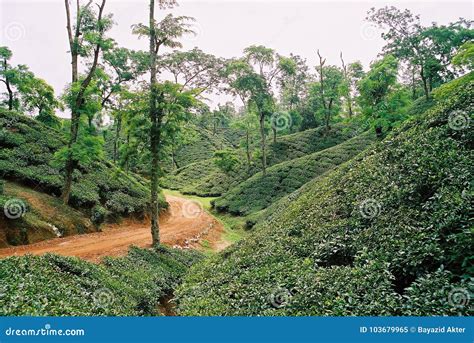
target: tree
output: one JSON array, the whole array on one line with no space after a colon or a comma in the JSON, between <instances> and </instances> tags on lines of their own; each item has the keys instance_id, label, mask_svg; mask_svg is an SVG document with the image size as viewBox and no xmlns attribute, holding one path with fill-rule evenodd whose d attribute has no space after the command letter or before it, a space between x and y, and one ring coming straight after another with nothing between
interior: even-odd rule
<instances>
[{"instance_id":1,"label":"tree","mask_svg":"<svg viewBox=\"0 0 474 343\"><path fill-rule=\"evenodd\" d=\"M452 63L457 66L462 67L464 66L468 68L471 72L474 68L474 42L466 42L461 46L459 50L453 58Z\"/></svg>"},{"instance_id":2,"label":"tree","mask_svg":"<svg viewBox=\"0 0 474 343\"><path fill-rule=\"evenodd\" d=\"M384 50L387 54L392 54L399 59L416 67L421 81L425 98L429 99L431 90L438 85L455 77L456 73L449 68L452 58L461 45L474 38L474 31L470 29L470 22L462 19L447 26L439 26L435 24L428 28L421 26L419 15L414 15L408 10L401 11L395 7L387 7L378 9L372 8L368 13L367 19L388 30L381 35L387 42Z\"/></svg>"},{"instance_id":3,"label":"tree","mask_svg":"<svg viewBox=\"0 0 474 343\"><path fill-rule=\"evenodd\" d=\"M4 83L7 91L8 101L7 99L8 109L13 111L14 105L14 95L12 81L13 76L13 72L9 64L9 61L12 56L11 50L6 47L0 47L0 57L1 61L0 70L0 81Z\"/></svg>"},{"instance_id":4,"label":"tree","mask_svg":"<svg viewBox=\"0 0 474 343\"><path fill-rule=\"evenodd\" d=\"M68 143L68 149L70 152L65 160L65 181L61 197L64 203L68 203L71 190L73 173L79 161L74 159L73 148L78 139L81 112L86 104L84 96L93 79L98 64L101 51L110 48L112 44L111 40L104 37L105 32L112 27L112 21L111 16L104 15L106 0L102 0L100 5L96 4L98 9L96 13L91 7L94 1L90 1L85 5L81 7L80 0L76 0L76 4L75 25L71 24L73 20L69 0L65 0L66 16L67 25L66 25L69 43L72 69L72 86L74 98L70 103L71 116L70 135ZM79 78L79 63L80 57L91 57L89 65L84 77Z\"/></svg>"},{"instance_id":5,"label":"tree","mask_svg":"<svg viewBox=\"0 0 474 343\"><path fill-rule=\"evenodd\" d=\"M150 141L151 163L150 169L151 181L151 222L152 244L156 245L160 243L159 228L159 215L158 196L159 174L159 146L161 138L164 115L165 93L159 89L159 85L157 81L157 74L158 70L157 57L162 46L173 48L181 47L180 43L177 39L187 33L193 33L188 22L193 18L183 16L175 17L170 14L165 17L161 22L157 23L154 18L155 12L155 0L150 0L149 19L149 25L138 24L133 27L133 32L140 37L145 36L149 38L149 69L150 73L149 106L149 115L151 123L150 132ZM161 0L157 2L161 9L170 8L176 5L175 0Z\"/></svg>"},{"instance_id":6,"label":"tree","mask_svg":"<svg viewBox=\"0 0 474 343\"><path fill-rule=\"evenodd\" d=\"M384 129L389 129L397 122L403 119L408 102L409 96L407 90L397 84L398 62L396 58L392 55L385 55L382 59L372 63L369 71L359 83L360 101L363 113L372 125L379 136L383 133Z\"/></svg>"},{"instance_id":7,"label":"tree","mask_svg":"<svg viewBox=\"0 0 474 343\"><path fill-rule=\"evenodd\" d=\"M270 117L274 111L275 104L274 103L273 91L274 83L278 75L283 72L288 65L288 60L284 59L276 54L274 50L263 46L254 46L244 49L244 58L236 60L232 60L228 61L225 71L225 77L232 91L241 98L248 111L257 113L259 119L259 123L261 140L261 150L262 172L266 176L266 138L265 127L266 119Z\"/></svg>"},{"instance_id":8,"label":"tree","mask_svg":"<svg viewBox=\"0 0 474 343\"><path fill-rule=\"evenodd\" d=\"M35 112L39 116L44 116L45 114L49 114L54 113L54 110L60 106L59 102L56 98L54 93L54 89L47 82L42 79L37 78L32 75L26 82L20 85L19 89L25 108L30 112Z\"/></svg>"},{"instance_id":9,"label":"tree","mask_svg":"<svg viewBox=\"0 0 474 343\"><path fill-rule=\"evenodd\" d=\"M232 121L231 126L237 129L245 132L244 137L240 143L241 147L245 149L246 158L247 162L247 169L249 170L251 166L251 149L253 145L252 138L252 133L258 128L258 124L257 117L253 113L246 111L243 116L236 120Z\"/></svg>"},{"instance_id":10,"label":"tree","mask_svg":"<svg viewBox=\"0 0 474 343\"><path fill-rule=\"evenodd\" d=\"M306 92L306 87L309 77L309 69L306 63L306 61L299 56L291 54L289 58L281 58L280 63L280 68L282 69L282 73L278 77L278 82L280 89L280 101L284 108L290 111L294 110L300 103Z\"/></svg>"},{"instance_id":11,"label":"tree","mask_svg":"<svg viewBox=\"0 0 474 343\"><path fill-rule=\"evenodd\" d=\"M239 160L235 151L231 149L227 149L223 150L219 150L214 152L214 162L218 168L222 170L223 172L227 174L233 171L238 164L239 166Z\"/></svg>"},{"instance_id":12,"label":"tree","mask_svg":"<svg viewBox=\"0 0 474 343\"><path fill-rule=\"evenodd\" d=\"M346 101L346 105L348 113L350 119L354 114L354 99L357 95L357 89L356 85L363 76L364 74L362 64L358 61L346 65L345 61L344 61L342 52L341 51L340 56L342 66L343 76L343 81L340 86L341 95Z\"/></svg>"},{"instance_id":13,"label":"tree","mask_svg":"<svg viewBox=\"0 0 474 343\"><path fill-rule=\"evenodd\" d=\"M316 69L319 77L319 92L323 109L323 121L326 127L329 129L332 116L338 112L340 104L341 92L341 87L343 83L343 73L337 66L325 66L326 59L322 57L318 49L317 53L319 58L319 65Z\"/></svg>"},{"instance_id":14,"label":"tree","mask_svg":"<svg viewBox=\"0 0 474 343\"><path fill-rule=\"evenodd\" d=\"M197 48L189 51L174 51L161 57L158 66L162 69L168 71L172 76L174 82L182 85L183 90L195 89L199 89L199 95L219 85L221 81L221 71L224 66L224 60L213 55L205 53Z\"/></svg>"}]
</instances>

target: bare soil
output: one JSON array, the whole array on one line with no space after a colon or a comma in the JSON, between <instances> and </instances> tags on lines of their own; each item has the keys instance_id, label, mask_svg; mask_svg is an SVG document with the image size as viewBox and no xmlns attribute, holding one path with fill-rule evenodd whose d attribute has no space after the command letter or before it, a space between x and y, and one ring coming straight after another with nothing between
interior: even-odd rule
<instances>
[{"instance_id":1,"label":"bare soil","mask_svg":"<svg viewBox=\"0 0 474 343\"><path fill-rule=\"evenodd\" d=\"M99 262L104 256L125 256L130 246L151 247L151 237L149 220L141 221L126 219L122 223L104 225L102 232L79 235L49 240L29 245L0 249L0 257L17 256L27 254L41 255L47 253L54 253L66 256L75 256L93 262ZM192 201L176 196L167 195L166 199L170 205L170 211L160 219L160 228L161 242L169 246L183 248L191 248L199 246L199 242L206 240L215 250L221 250L221 235L224 230L222 224Z\"/></svg>"}]
</instances>

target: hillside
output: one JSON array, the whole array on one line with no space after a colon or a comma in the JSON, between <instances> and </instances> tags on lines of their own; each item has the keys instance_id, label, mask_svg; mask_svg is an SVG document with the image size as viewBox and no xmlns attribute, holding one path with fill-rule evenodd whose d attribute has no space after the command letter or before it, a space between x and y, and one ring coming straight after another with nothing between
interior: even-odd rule
<instances>
[{"instance_id":1,"label":"hillside","mask_svg":"<svg viewBox=\"0 0 474 343\"><path fill-rule=\"evenodd\" d=\"M32 214L36 213L36 221L30 215L4 220L5 214L1 211L0 232L1 237L11 236L7 244L18 244L25 241L32 242L40 239L39 231L44 233L43 239L50 238L52 233L51 225L56 227L64 235L87 232L98 229L92 227L92 224L99 225L104 221L114 221L123 216L143 217L148 210L149 194L146 180L134 174L126 174L109 162L102 160L95 161L90 165L82 165L75 171L71 196L69 204L80 213L66 206L61 206L57 198L61 193L63 182L62 171L52 163L54 155L65 143L60 132L46 126L27 116L0 109L0 179L15 182L15 186L5 187L4 194L0 193L3 204L10 200L20 205L22 212L31 210ZM55 217L49 217L46 206L60 208L60 212L55 211ZM21 234L29 237L19 239L19 227L27 231ZM167 204L161 195L160 202L162 208L166 208ZM61 217L71 217L71 221L56 220Z\"/></svg>"},{"instance_id":2,"label":"hillside","mask_svg":"<svg viewBox=\"0 0 474 343\"><path fill-rule=\"evenodd\" d=\"M473 276L472 259L474 246L470 200L473 165L473 133L466 126L458 125L457 116L467 119L473 113L474 77L473 73L439 88L434 92L437 103L433 108L407 122L386 139L361 155L302 188L286 206L280 206L245 239L219 255L192 269L177 294L181 315L322 315L326 316L359 315L443 315L470 314L470 307L456 305L454 297L473 291L468 279Z\"/></svg>"},{"instance_id":3,"label":"hillside","mask_svg":"<svg viewBox=\"0 0 474 343\"><path fill-rule=\"evenodd\" d=\"M284 136L278 137L277 142L272 142L269 147L268 158L268 166L297 158L326 149L339 144L355 136L360 133L355 123L339 123L331 126L329 130L323 126Z\"/></svg>"},{"instance_id":4,"label":"hillside","mask_svg":"<svg viewBox=\"0 0 474 343\"><path fill-rule=\"evenodd\" d=\"M216 199L213 204L215 208L219 211L229 212L236 215L246 215L264 209L284 196L291 193L312 179L332 169L342 163L347 161L370 146L376 140L375 134L369 133L365 133L333 147L311 154L274 165L267 170L267 174L257 173L247 180L237 185L220 198Z\"/></svg>"},{"instance_id":5,"label":"hillside","mask_svg":"<svg viewBox=\"0 0 474 343\"><path fill-rule=\"evenodd\" d=\"M189 143L184 145L178 149L175 154L175 167L181 168L193 163L212 158L215 151L223 149L231 146L231 143L221 134L214 135L211 131L197 126L192 125L189 130L192 137Z\"/></svg>"},{"instance_id":6,"label":"hillside","mask_svg":"<svg viewBox=\"0 0 474 343\"><path fill-rule=\"evenodd\" d=\"M33 316L114 316L161 315L159 303L178 284L188 268L203 257L195 251L177 250L161 246L153 251L132 247L127 257L115 258L106 258L100 266L80 259L48 254L40 257L36 256L12 257L0 260L0 277L3 281L0 287L0 314L4 316L28 315Z\"/></svg>"},{"instance_id":7,"label":"hillside","mask_svg":"<svg viewBox=\"0 0 474 343\"><path fill-rule=\"evenodd\" d=\"M233 171L227 174L221 171L214 163L213 158L203 160L190 164L176 170L162 179L161 183L163 187L180 191L186 194L192 194L202 196L220 196L239 184L260 170L260 165L255 163L249 171L243 163ZM284 136L278 137L277 142L269 144L268 161L269 166L326 149L341 143L357 134L355 127L339 124L335 124L328 130L322 127Z\"/></svg>"}]
</instances>

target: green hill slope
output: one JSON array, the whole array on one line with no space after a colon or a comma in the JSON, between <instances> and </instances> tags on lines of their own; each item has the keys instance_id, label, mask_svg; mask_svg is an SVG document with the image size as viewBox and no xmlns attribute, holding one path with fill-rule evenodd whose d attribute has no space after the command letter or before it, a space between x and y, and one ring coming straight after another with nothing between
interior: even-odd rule
<instances>
[{"instance_id":1,"label":"green hill slope","mask_svg":"<svg viewBox=\"0 0 474 343\"><path fill-rule=\"evenodd\" d=\"M260 166L257 162L249 171L246 166L242 165L234 171L228 174L221 171L214 163L212 158L210 158L192 163L176 170L162 178L161 183L163 187L178 190L186 194L193 194L201 196L219 196L227 192L228 190L242 182L260 170ZM313 129L285 136L279 137L277 142L269 144L268 161L269 166L329 148L355 136L358 132L352 127L348 127L341 124L336 124L329 130L322 128ZM199 149L197 144L195 149Z\"/></svg>"},{"instance_id":2,"label":"green hill slope","mask_svg":"<svg viewBox=\"0 0 474 343\"><path fill-rule=\"evenodd\" d=\"M212 158L216 150L221 150L231 146L231 143L227 141L223 135L219 134L213 135L213 133L206 129L192 125L191 129L193 138L192 138L190 143L183 146L175 152L175 161L178 168L181 168L193 163Z\"/></svg>"},{"instance_id":3,"label":"green hill slope","mask_svg":"<svg viewBox=\"0 0 474 343\"><path fill-rule=\"evenodd\" d=\"M466 124L471 119L474 107L474 73L441 87L436 92L437 105L404 125L380 144L304 187L286 207L280 207L248 237L207 262L192 269L177 293L181 315L441 315L472 314L472 309L460 300L468 300L472 290L474 244L470 200L472 192L473 154L473 134Z\"/></svg>"},{"instance_id":4,"label":"green hill slope","mask_svg":"<svg viewBox=\"0 0 474 343\"><path fill-rule=\"evenodd\" d=\"M274 202L286 195L291 193L312 179L332 169L338 165L349 160L365 149L376 140L375 134L369 133L365 133L361 135L348 140L336 146L311 154L275 165L269 168L265 177L261 172L254 175L249 179L233 188L222 197L214 201L214 207L219 211L223 211L239 215L246 215L266 208Z\"/></svg>"},{"instance_id":5,"label":"green hill slope","mask_svg":"<svg viewBox=\"0 0 474 343\"><path fill-rule=\"evenodd\" d=\"M284 136L278 138L276 143L271 142L269 149L267 162L269 166L279 163L297 158L329 148L337 145L357 135L358 133L356 126L343 123L339 123L331 126L329 130L324 127L320 127Z\"/></svg>"},{"instance_id":6,"label":"green hill slope","mask_svg":"<svg viewBox=\"0 0 474 343\"><path fill-rule=\"evenodd\" d=\"M0 110L0 179L12 181L46 195L59 196L63 185L63 177L60 170L52 164L54 153L65 144L61 132L56 131L26 116L5 110ZM81 166L75 171L70 202L71 206L81 211L88 218L97 224L106 219L115 220L122 216L143 216L148 210L149 195L148 182L137 175L131 174L126 174L112 164L104 160L99 160L87 166ZM54 221L39 223L26 223L23 217L13 219L5 217L4 211L0 211L0 231L10 230L17 231L19 226L26 228L33 241L38 240L32 236L44 224L59 225L58 229L65 234L81 233L90 231L90 225L83 220L76 225L75 229ZM21 200L25 210L29 208L36 211L41 217L40 208L17 192L16 195L7 193L2 196L4 203L11 198ZM162 208L166 208L167 204L161 195L160 202ZM54 199L49 200L45 203L55 203ZM15 240L11 240L10 244L16 244ZM18 237L18 232L13 236ZM63 214L69 213L65 210Z\"/></svg>"},{"instance_id":7,"label":"green hill slope","mask_svg":"<svg viewBox=\"0 0 474 343\"><path fill-rule=\"evenodd\" d=\"M12 257L0 260L0 277L2 281L0 288L0 315L5 316L27 315L32 316L116 316L159 315L159 300L174 289L190 266L202 258L199 253L189 250L179 250L161 247L154 251L131 247L127 257L115 258L107 258L99 265L75 258L65 257L55 255Z\"/></svg>"}]
</instances>

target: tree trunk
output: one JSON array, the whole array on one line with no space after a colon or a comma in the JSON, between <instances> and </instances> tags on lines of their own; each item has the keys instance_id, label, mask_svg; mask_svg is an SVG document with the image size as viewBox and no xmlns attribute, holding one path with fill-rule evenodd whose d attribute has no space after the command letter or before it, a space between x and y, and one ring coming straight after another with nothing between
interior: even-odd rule
<instances>
[{"instance_id":1,"label":"tree trunk","mask_svg":"<svg viewBox=\"0 0 474 343\"><path fill-rule=\"evenodd\" d=\"M250 147L249 129L247 129L246 132L246 152L247 162L248 170L250 169L251 165Z\"/></svg>"},{"instance_id":2,"label":"tree trunk","mask_svg":"<svg viewBox=\"0 0 474 343\"><path fill-rule=\"evenodd\" d=\"M276 143L277 139L277 132L275 127L272 127L273 135L273 143Z\"/></svg>"},{"instance_id":3,"label":"tree trunk","mask_svg":"<svg viewBox=\"0 0 474 343\"><path fill-rule=\"evenodd\" d=\"M266 156L266 140L264 126L265 122L265 118L264 114L260 114L260 125L261 143L262 161L262 165L263 175L266 175L266 163L267 165Z\"/></svg>"},{"instance_id":4,"label":"tree trunk","mask_svg":"<svg viewBox=\"0 0 474 343\"><path fill-rule=\"evenodd\" d=\"M72 155L72 148L73 144L77 141L79 125L79 116L75 110L72 110L71 119L71 126L70 139L68 143L68 156L66 161L65 170L65 183L62 191L61 198L65 205L69 202L72 184L72 176L75 168L77 164Z\"/></svg>"},{"instance_id":5,"label":"tree trunk","mask_svg":"<svg viewBox=\"0 0 474 343\"><path fill-rule=\"evenodd\" d=\"M84 80L82 81L80 89L71 110L71 133L68 145L68 154L65 167L65 182L61 197L64 203L68 204L72 183L72 175L77 164L73 159L71 151L72 146L76 143L78 135L80 120L80 109L84 102L84 94L91 81L96 69L101 48L99 43L95 46L94 53L94 58L89 72ZM65 0L67 25L67 29L70 47L72 70L72 82L74 83L78 81L78 58L79 54L78 50L79 38L81 34L82 12L80 9L79 0L77 0L76 28L74 37L72 33L71 16L69 4L69 0ZM102 19L103 11L107 0L103 0L99 8L97 22L99 23ZM88 7L91 3L89 1ZM99 33L102 35L103 31Z\"/></svg>"},{"instance_id":6,"label":"tree trunk","mask_svg":"<svg viewBox=\"0 0 474 343\"><path fill-rule=\"evenodd\" d=\"M13 91L11 88L11 86L8 78L5 79L6 82L5 82L8 94L8 108L11 112L13 110L13 106L14 98Z\"/></svg>"},{"instance_id":7,"label":"tree trunk","mask_svg":"<svg viewBox=\"0 0 474 343\"><path fill-rule=\"evenodd\" d=\"M160 120L157 109L157 81L156 74L157 70L156 53L156 35L154 15L155 0L150 0L150 11L149 16L150 38L150 95L149 112L151 123L150 135L151 165L150 171L151 175L151 227L152 243L154 246L160 244L159 225L159 205L158 201L159 165L159 150Z\"/></svg>"},{"instance_id":8,"label":"tree trunk","mask_svg":"<svg viewBox=\"0 0 474 343\"><path fill-rule=\"evenodd\" d=\"M172 164L175 169L175 170L179 169L179 166L176 160L176 157L174 149L172 149L171 152Z\"/></svg>"},{"instance_id":9,"label":"tree trunk","mask_svg":"<svg viewBox=\"0 0 474 343\"><path fill-rule=\"evenodd\" d=\"M424 73L424 69L422 65L421 67L420 76L422 80L423 86L424 91L426 100L429 100L429 90L428 88L427 81L426 77Z\"/></svg>"},{"instance_id":10,"label":"tree trunk","mask_svg":"<svg viewBox=\"0 0 474 343\"><path fill-rule=\"evenodd\" d=\"M118 114L117 116L117 120L115 129L114 144L114 148L113 157L114 163L116 163L118 159L119 142L121 129L121 125L122 121L121 114Z\"/></svg>"},{"instance_id":11,"label":"tree trunk","mask_svg":"<svg viewBox=\"0 0 474 343\"><path fill-rule=\"evenodd\" d=\"M130 156L129 158L129 154L127 151L126 157L124 163L125 172L128 176L129 170L129 162ZM126 139L127 149L129 149L130 143L130 132L128 132L127 135Z\"/></svg>"}]
</instances>

